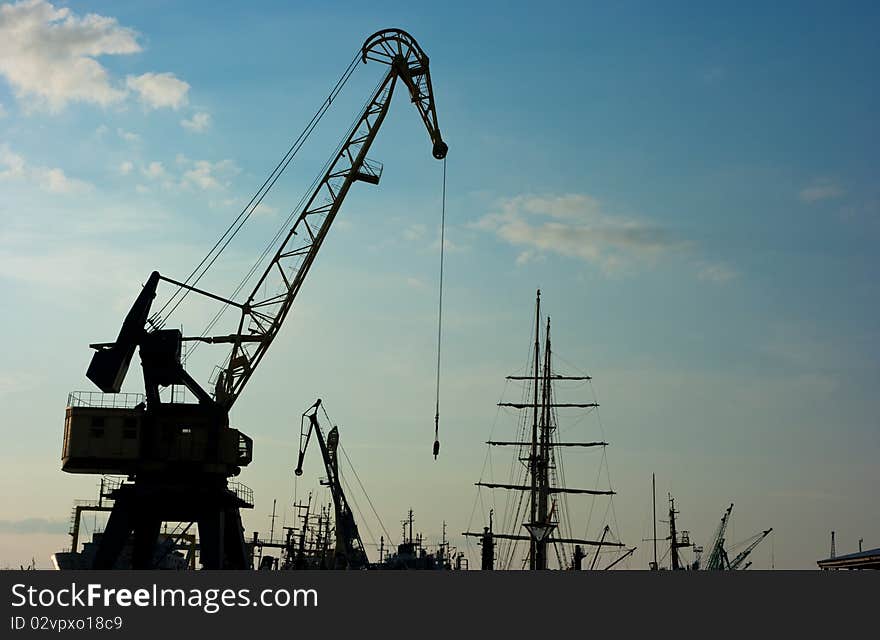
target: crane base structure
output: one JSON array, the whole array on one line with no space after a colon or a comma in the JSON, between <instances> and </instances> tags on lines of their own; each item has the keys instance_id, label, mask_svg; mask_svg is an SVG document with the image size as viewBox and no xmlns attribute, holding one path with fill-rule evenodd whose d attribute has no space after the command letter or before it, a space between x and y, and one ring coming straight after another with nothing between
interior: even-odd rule
<instances>
[{"instance_id":1,"label":"crane base structure","mask_svg":"<svg viewBox=\"0 0 880 640\"><path fill-rule=\"evenodd\" d=\"M111 494L114 505L95 557L94 569L111 569L130 538L133 534L132 569L154 569L154 547L163 522L196 522L198 526L200 562L204 569L237 568L250 568L250 555L247 551L239 509L254 507L223 483L201 486L196 486L139 478L136 482L123 484Z\"/></svg>"},{"instance_id":2,"label":"crane base structure","mask_svg":"<svg viewBox=\"0 0 880 640\"><path fill-rule=\"evenodd\" d=\"M153 272L133 304L115 341L90 345L95 351L86 375L102 392L76 392L68 397L62 454L62 470L69 473L121 475L129 479L110 493L114 503L93 562L96 569L113 568L127 544L132 544L132 567L138 569L154 568L153 551L163 522L198 523L201 565L208 569L251 569L239 510L253 507L252 493L244 485L228 482L253 460L253 439L229 425L229 412L266 353L284 321L350 188L357 182L377 185L382 167L366 157L386 115L395 86L404 85L430 136L434 159L445 160L448 148L441 136L434 103L427 55L407 32L391 28L370 35L334 90L334 95L350 75L358 59L386 64L387 70L359 116L330 160L291 228L283 228L277 249L245 302L238 302L204 291L196 286L239 228L250 217L297 151L298 139L219 242L183 283ZM171 314L191 292L205 297L241 312L233 334L209 335L215 321L199 336L185 337L181 330L165 328ZM230 345L230 350L208 392L184 369L183 345L188 342ZM145 394L120 392L135 352L140 354ZM177 289L158 312L149 313L161 281ZM190 393L196 402L180 402L175 389ZM329 98L307 128L307 133L333 100ZM246 275L236 294L248 283L255 270ZM360 565L359 555L352 552L347 555Z\"/></svg>"}]
</instances>

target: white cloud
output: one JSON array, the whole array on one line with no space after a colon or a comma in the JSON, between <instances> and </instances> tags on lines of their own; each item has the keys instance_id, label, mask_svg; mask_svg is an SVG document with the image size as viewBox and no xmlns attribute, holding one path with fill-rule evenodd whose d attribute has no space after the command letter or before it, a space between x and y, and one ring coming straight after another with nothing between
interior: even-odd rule
<instances>
[{"instance_id":1,"label":"white cloud","mask_svg":"<svg viewBox=\"0 0 880 640\"><path fill-rule=\"evenodd\" d=\"M151 179L157 179L165 176L166 172L162 163L157 161L148 163L150 164L142 169L142 173L147 177Z\"/></svg>"},{"instance_id":2,"label":"white cloud","mask_svg":"<svg viewBox=\"0 0 880 640\"><path fill-rule=\"evenodd\" d=\"M140 142L141 138L139 134L132 132L126 131L118 127L117 132L118 136L127 142L132 143L136 143Z\"/></svg>"},{"instance_id":3,"label":"white cloud","mask_svg":"<svg viewBox=\"0 0 880 640\"><path fill-rule=\"evenodd\" d=\"M716 263L718 264L705 264L701 266L698 276L700 280L722 284L737 278L740 274L730 267L724 264Z\"/></svg>"},{"instance_id":4,"label":"white cloud","mask_svg":"<svg viewBox=\"0 0 880 640\"><path fill-rule=\"evenodd\" d=\"M472 226L478 229L493 232L501 240L523 249L516 261L521 264L549 253L580 259L598 265L605 273L614 273L631 266L637 261L654 258L668 252L685 248L688 244L673 238L664 230L644 221L605 213L599 201L588 194L538 195L527 194L499 200L495 211L483 217Z\"/></svg>"},{"instance_id":5,"label":"white cloud","mask_svg":"<svg viewBox=\"0 0 880 640\"><path fill-rule=\"evenodd\" d=\"M239 170L232 161L227 159L219 162L213 163L203 160L194 162L192 168L184 172L182 182L182 186L189 186L196 187L203 190L212 190L225 188L228 184L228 177L239 172Z\"/></svg>"},{"instance_id":6,"label":"white cloud","mask_svg":"<svg viewBox=\"0 0 880 640\"><path fill-rule=\"evenodd\" d=\"M122 103L133 91L148 109L168 108L177 109L186 104L190 85L169 72L126 76L125 83L113 77L98 60L101 56L134 54L142 51L137 32L118 23L116 19L91 13L80 16L67 7L57 7L45 0L22 0L14 3L0 5L0 76L4 76L11 86L16 97L28 109L43 109L56 113L72 102L96 104L105 107ZM193 117L193 126L205 128L209 123L200 113Z\"/></svg>"},{"instance_id":7,"label":"white cloud","mask_svg":"<svg viewBox=\"0 0 880 640\"><path fill-rule=\"evenodd\" d=\"M7 145L0 145L0 179L6 179L23 177L25 173L25 161L21 156L12 152Z\"/></svg>"},{"instance_id":8,"label":"white cloud","mask_svg":"<svg viewBox=\"0 0 880 640\"><path fill-rule=\"evenodd\" d=\"M135 187L136 191L142 194L150 192L152 188L159 188L166 191L174 192L184 189L195 189L221 192L229 186L231 178L241 171L230 158L216 162L201 160L194 161L178 154L173 163L167 165L161 161L151 161L140 166L139 174L154 184L148 186L139 183ZM259 216L273 216L278 213L278 209L262 202L254 213ZM131 175L135 168L131 161L123 161L118 168L121 175ZM221 206L242 206L241 199L227 198L219 201Z\"/></svg>"},{"instance_id":9,"label":"white cloud","mask_svg":"<svg viewBox=\"0 0 880 640\"><path fill-rule=\"evenodd\" d=\"M1 102L0 104L0 118L6 117L7 113L3 104Z\"/></svg>"},{"instance_id":10,"label":"white cloud","mask_svg":"<svg viewBox=\"0 0 880 640\"><path fill-rule=\"evenodd\" d=\"M527 213L548 216L556 219L577 221L578 220L593 219L599 216L601 206L597 199L587 194L565 194L563 195L546 195L542 196L530 195L520 195L503 202L505 211L515 211L519 210Z\"/></svg>"},{"instance_id":11,"label":"white cloud","mask_svg":"<svg viewBox=\"0 0 880 640\"><path fill-rule=\"evenodd\" d=\"M167 73L146 73L139 76L128 76L126 80L127 87L138 94L142 103L148 108L156 109L165 107L174 109L178 109L187 103L187 94L190 88L189 84L166 72Z\"/></svg>"},{"instance_id":12,"label":"white cloud","mask_svg":"<svg viewBox=\"0 0 880 640\"><path fill-rule=\"evenodd\" d=\"M94 188L89 183L67 176L62 169L28 165L23 157L11 151L7 145L0 145L0 180L25 180L35 183L42 189L49 192L69 195L86 193Z\"/></svg>"},{"instance_id":13,"label":"white cloud","mask_svg":"<svg viewBox=\"0 0 880 640\"><path fill-rule=\"evenodd\" d=\"M800 201L811 204L824 200L839 198L845 194L845 190L834 180L824 178L813 181L809 186L802 189L799 193Z\"/></svg>"},{"instance_id":14,"label":"white cloud","mask_svg":"<svg viewBox=\"0 0 880 640\"><path fill-rule=\"evenodd\" d=\"M203 112L198 112L193 115L191 119L185 119L180 122L183 127L191 131L198 133L204 132L211 125L211 118L210 114Z\"/></svg>"},{"instance_id":15,"label":"white cloud","mask_svg":"<svg viewBox=\"0 0 880 640\"><path fill-rule=\"evenodd\" d=\"M107 106L123 101L126 91L113 86L107 71L95 58L105 55L121 55L139 52L141 48L137 41L137 35L133 30L120 26L115 19L94 14L77 17L67 7L58 8L42 0L25 0L0 6L0 75L5 76L19 100L25 100L29 107L58 111L71 102L83 102Z\"/></svg>"},{"instance_id":16,"label":"white cloud","mask_svg":"<svg viewBox=\"0 0 880 640\"><path fill-rule=\"evenodd\" d=\"M539 254L532 250L527 250L521 252L517 257L515 262L519 266L532 262L537 261L543 260L544 258L543 254L539 255Z\"/></svg>"},{"instance_id":17,"label":"white cloud","mask_svg":"<svg viewBox=\"0 0 880 640\"><path fill-rule=\"evenodd\" d=\"M261 203L254 209L253 214L257 216L272 216L276 215L278 211L278 207L273 207L264 203Z\"/></svg>"},{"instance_id":18,"label":"white cloud","mask_svg":"<svg viewBox=\"0 0 880 640\"><path fill-rule=\"evenodd\" d=\"M46 190L55 193L71 195L85 193L92 189L91 185L83 181L68 177L60 168L53 168L51 169L39 169L35 170L40 182L41 187Z\"/></svg>"}]
</instances>

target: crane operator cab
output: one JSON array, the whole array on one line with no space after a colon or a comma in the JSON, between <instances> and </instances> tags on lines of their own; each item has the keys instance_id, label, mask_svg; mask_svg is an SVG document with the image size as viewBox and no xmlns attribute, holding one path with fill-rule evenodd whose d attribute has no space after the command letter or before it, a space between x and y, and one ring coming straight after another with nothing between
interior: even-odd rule
<instances>
[{"instance_id":1,"label":"crane operator cab","mask_svg":"<svg viewBox=\"0 0 880 640\"><path fill-rule=\"evenodd\" d=\"M134 475L140 473L203 473L235 477L252 459L252 439L239 431L229 427L227 410L216 403L184 370L181 361L182 333L176 329L145 330L146 318L160 275L154 271L128 315L115 343L97 345L86 376L104 392L74 392L69 395L65 419L61 470L71 473ZM136 347L140 352L146 395L119 392ZM159 388L181 384L191 390L199 403L160 402Z\"/></svg>"}]
</instances>

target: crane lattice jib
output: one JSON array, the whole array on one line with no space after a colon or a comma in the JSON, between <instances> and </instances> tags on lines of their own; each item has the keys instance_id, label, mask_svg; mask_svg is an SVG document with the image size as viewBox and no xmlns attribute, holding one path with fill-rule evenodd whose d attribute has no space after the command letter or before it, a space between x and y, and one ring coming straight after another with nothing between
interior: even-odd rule
<instances>
[{"instance_id":1,"label":"crane lattice jib","mask_svg":"<svg viewBox=\"0 0 880 640\"><path fill-rule=\"evenodd\" d=\"M378 184L381 167L368 161L367 154L387 113L393 91L398 79L407 86L412 100L424 121L433 145L433 157L444 159L448 149L440 134L430 79L428 58L412 37L403 30L383 30L369 37L362 48L362 62L375 61L389 65L388 70L322 178L243 305L236 333L231 337L232 349L215 384L215 400L228 409L238 397L279 330L352 184L357 181Z\"/></svg>"},{"instance_id":2,"label":"crane lattice jib","mask_svg":"<svg viewBox=\"0 0 880 640\"><path fill-rule=\"evenodd\" d=\"M740 568L751 553L773 530L772 528L755 535L750 541L747 541L746 547L730 562L729 567L730 570L736 570Z\"/></svg>"},{"instance_id":3,"label":"crane lattice jib","mask_svg":"<svg viewBox=\"0 0 880 640\"><path fill-rule=\"evenodd\" d=\"M732 503L725 512L717 529L714 537L710 554L705 567L708 570L724 570L727 568L725 560L725 552L724 547L726 531L732 509L734 505Z\"/></svg>"}]
</instances>

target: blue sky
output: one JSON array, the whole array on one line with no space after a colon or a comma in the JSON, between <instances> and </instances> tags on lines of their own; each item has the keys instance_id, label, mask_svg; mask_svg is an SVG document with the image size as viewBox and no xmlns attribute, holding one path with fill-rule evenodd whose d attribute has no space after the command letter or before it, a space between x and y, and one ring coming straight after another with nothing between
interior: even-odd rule
<instances>
[{"instance_id":1,"label":"blue sky","mask_svg":"<svg viewBox=\"0 0 880 640\"><path fill-rule=\"evenodd\" d=\"M429 54L440 125L449 144L441 459L430 460L441 169L415 110L399 94L370 154L386 165L381 185L353 189L281 334L235 409L232 419L255 438L255 462L241 477L258 496L245 527L266 530L271 499L289 502L300 413L321 395L389 531L411 505L426 536L438 537L443 518L455 534L484 520L475 491L506 374L525 366L535 288L542 288L559 355L595 377L621 538L640 547L630 566L645 566L652 471L661 495L673 491L692 535L706 545L725 506L735 501L736 539L774 525L774 543L760 551L755 565L806 569L827 552L830 529L838 530L838 549L880 545L880 516L865 508L877 483L878 424L872 401L880 378L876 241L879 237L877 10L871 3L729 3L695 8L692 3L433 3L276 3L26 2L0 5L0 292L5 302L0 327L7 338L0 370L0 404L7 443L0 473L6 494L19 497L0 506L1 563L47 562L48 553L66 543L65 520L71 499L90 497L95 478L61 474L58 457L65 394L87 387L88 342L110 339L150 270L183 277L214 242L315 111L368 34L395 25L410 31ZM306 147L205 285L220 293L231 289L300 197L383 70L368 64L358 71ZM201 331L212 309L195 303L178 318L188 330ZM192 373L205 382L213 364L207 354ZM583 474L592 475L597 460L584 459Z\"/></svg>"}]
</instances>

